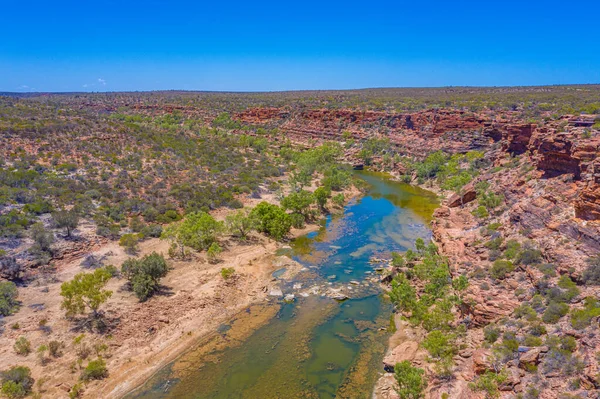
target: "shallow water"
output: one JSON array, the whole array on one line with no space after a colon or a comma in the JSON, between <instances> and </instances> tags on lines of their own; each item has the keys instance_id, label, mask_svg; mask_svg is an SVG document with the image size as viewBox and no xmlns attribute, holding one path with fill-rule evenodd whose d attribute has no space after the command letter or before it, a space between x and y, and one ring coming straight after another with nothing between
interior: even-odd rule
<instances>
[{"instance_id":1,"label":"shallow water","mask_svg":"<svg viewBox=\"0 0 600 399\"><path fill-rule=\"evenodd\" d=\"M356 173L371 185L365 196L349 204L342 215L328 217L320 230L296 239L285 253L304 265L308 269L289 281L280 280L284 294L293 293L297 299L291 303L279 302L266 323L242 339L236 338L236 334L254 314L261 315L262 307L252 307L236 322L221 326L218 333L158 373L129 398L143 398L368 398L381 367L391 309L382 296L375 277L377 264L368 263L372 256L389 256L390 251L403 251L412 246L416 237L429 238L428 223L437 204L436 196L430 192L388 180L385 175L369 172ZM351 298L341 303L322 295L331 288L340 290ZM279 279L284 271L274 274Z\"/></svg>"}]
</instances>

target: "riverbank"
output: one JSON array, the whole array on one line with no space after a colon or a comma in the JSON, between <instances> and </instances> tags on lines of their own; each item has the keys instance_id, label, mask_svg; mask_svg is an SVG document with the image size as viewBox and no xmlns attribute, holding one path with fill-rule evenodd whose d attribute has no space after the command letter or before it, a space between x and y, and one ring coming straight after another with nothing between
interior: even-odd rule
<instances>
[{"instance_id":1,"label":"riverbank","mask_svg":"<svg viewBox=\"0 0 600 399\"><path fill-rule=\"evenodd\" d=\"M0 369L5 369L14 363L29 367L39 383L44 398L63 398L77 382L83 366L98 354L104 358L109 373L106 379L85 384L83 398L120 398L140 385L156 372L205 338L218 331L220 326L230 321L253 304L266 304L262 316L245 321L245 330L249 333L273 316L268 304L277 300L268 294L273 290L272 272L285 267L290 274L298 266L286 257L276 255L277 250L286 245L259 234L252 234L245 243L229 238L221 240L223 251L217 264L209 263L204 254L194 253L188 261L169 260L170 271L162 281L162 292L141 304L128 289L123 279L111 279L106 287L114 293L102 308L108 328L104 334L91 333L64 318L64 312L61 308L60 284L83 270L84 253L57 264L56 273L47 280L38 279L33 283L18 290L22 309L14 315L6 318L5 332L0 336ZM15 353L12 345L20 336L26 336L34 349L47 344L50 340L62 343L62 356L47 358L43 361L33 354L22 356ZM91 248L89 253L106 265L114 265L118 268L130 256L114 241ZM138 257L154 252L167 254L169 242L153 238L139 243ZM319 229L320 225L316 222L299 229L292 229L289 235L290 240ZM274 194L268 194L259 199L248 198L244 202L246 206L254 206L262 200L278 204ZM221 268L234 268L234 278L223 279L220 274ZM93 224L83 221L78 229L80 234L93 230ZM361 193L353 187L344 192L348 201ZM230 212L222 209L212 213L216 218L222 220ZM82 344L73 341L83 333ZM87 353L81 354L82 345Z\"/></svg>"}]
</instances>

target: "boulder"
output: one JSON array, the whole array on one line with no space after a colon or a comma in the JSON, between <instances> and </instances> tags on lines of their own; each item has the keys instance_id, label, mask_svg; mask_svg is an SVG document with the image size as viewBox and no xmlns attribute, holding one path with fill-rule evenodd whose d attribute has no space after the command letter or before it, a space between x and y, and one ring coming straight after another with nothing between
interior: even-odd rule
<instances>
[{"instance_id":1,"label":"boulder","mask_svg":"<svg viewBox=\"0 0 600 399\"><path fill-rule=\"evenodd\" d=\"M524 368L535 365L539 364L540 358L541 348L533 348L521 354L519 358L519 367Z\"/></svg>"},{"instance_id":2,"label":"boulder","mask_svg":"<svg viewBox=\"0 0 600 399\"><path fill-rule=\"evenodd\" d=\"M409 340L402 343L391 350L383 359L384 369L389 372L393 372L395 364L407 360L412 360L415 356L417 352L419 346L418 342Z\"/></svg>"},{"instance_id":3,"label":"boulder","mask_svg":"<svg viewBox=\"0 0 600 399\"><path fill-rule=\"evenodd\" d=\"M477 349L473 354L472 358L473 362L473 371L477 374L483 374L489 370L494 370L491 361L491 351L484 349Z\"/></svg>"},{"instance_id":4,"label":"boulder","mask_svg":"<svg viewBox=\"0 0 600 399\"><path fill-rule=\"evenodd\" d=\"M454 207L461 206L475 200L477 196L477 194L473 183L468 183L470 184L465 185L461 191L461 192L454 194L448 198L447 203L447 207Z\"/></svg>"}]
</instances>

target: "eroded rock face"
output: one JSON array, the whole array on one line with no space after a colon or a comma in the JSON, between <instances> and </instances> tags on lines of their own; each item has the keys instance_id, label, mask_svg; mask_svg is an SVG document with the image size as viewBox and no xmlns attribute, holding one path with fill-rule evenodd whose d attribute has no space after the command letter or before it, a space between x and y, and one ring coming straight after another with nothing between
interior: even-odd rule
<instances>
[{"instance_id":1,"label":"eroded rock face","mask_svg":"<svg viewBox=\"0 0 600 399\"><path fill-rule=\"evenodd\" d=\"M407 360L411 360L414 358L419 346L418 342L414 341L407 341L392 349L392 351L385 356L383 362L385 371L391 372L394 370L394 366L398 363Z\"/></svg>"},{"instance_id":2,"label":"eroded rock face","mask_svg":"<svg viewBox=\"0 0 600 399\"><path fill-rule=\"evenodd\" d=\"M491 361L491 357L492 355L490 350L484 349L479 349L474 352L472 357L473 363L473 371L477 374L483 374L487 371L492 371L493 369Z\"/></svg>"},{"instance_id":3,"label":"eroded rock face","mask_svg":"<svg viewBox=\"0 0 600 399\"><path fill-rule=\"evenodd\" d=\"M532 144L534 149L537 150L539 158L537 163L537 167L544 172L544 177L555 177L564 174L572 174L575 179L579 179L581 174L580 165L580 159L575 157L573 153L573 143L566 134L560 134L558 135L546 135L536 138Z\"/></svg>"},{"instance_id":4,"label":"eroded rock face","mask_svg":"<svg viewBox=\"0 0 600 399\"><path fill-rule=\"evenodd\" d=\"M476 191L473 183L469 183L464 187L460 193L456 193L451 196L447 201L447 207L455 207L464 205L470 202L475 200L477 196L477 192Z\"/></svg>"},{"instance_id":5,"label":"eroded rock face","mask_svg":"<svg viewBox=\"0 0 600 399\"><path fill-rule=\"evenodd\" d=\"M503 127L502 132L502 138L504 141L504 150L513 154L522 154L528 150L532 134L536 127L536 125L527 123L528 124L509 124Z\"/></svg>"}]
</instances>

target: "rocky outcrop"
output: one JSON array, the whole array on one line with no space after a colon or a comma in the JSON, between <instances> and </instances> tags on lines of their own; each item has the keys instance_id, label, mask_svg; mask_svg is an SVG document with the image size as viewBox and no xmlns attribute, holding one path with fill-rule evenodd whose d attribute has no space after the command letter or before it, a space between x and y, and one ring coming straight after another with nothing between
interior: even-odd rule
<instances>
[{"instance_id":1,"label":"rocky outcrop","mask_svg":"<svg viewBox=\"0 0 600 399\"><path fill-rule=\"evenodd\" d=\"M525 123L527 124L507 124L502 129L502 138L504 142L503 149L508 152L514 154L522 154L528 150L530 141L534 130L535 130L536 126L535 124Z\"/></svg>"},{"instance_id":2,"label":"rocky outcrop","mask_svg":"<svg viewBox=\"0 0 600 399\"><path fill-rule=\"evenodd\" d=\"M447 207L456 207L461 206L475 200L477 196L477 191L476 193L475 187L473 183L466 184L459 193L456 193L449 197L446 203Z\"/></svg>"}]
</instances>

